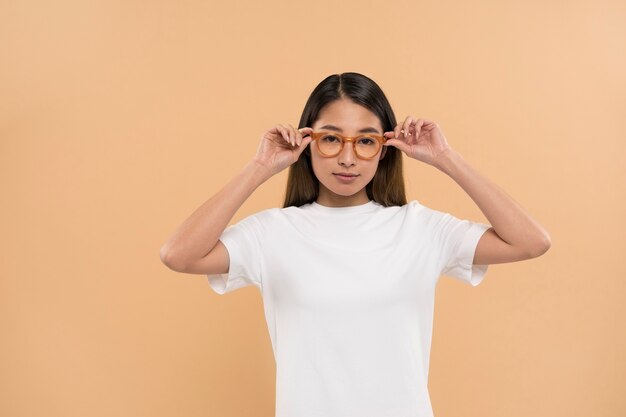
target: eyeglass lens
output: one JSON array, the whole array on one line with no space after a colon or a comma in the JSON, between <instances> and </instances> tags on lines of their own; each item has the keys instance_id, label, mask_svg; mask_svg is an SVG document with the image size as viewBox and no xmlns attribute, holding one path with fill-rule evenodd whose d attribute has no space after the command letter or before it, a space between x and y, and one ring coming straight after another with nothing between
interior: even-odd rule
<instances>
[{"instance_id":1,"label":"eyeglass lens","mask_svg":"<svg viewBox=\"0 0 626 417\"><path fill-rule=\"evenodd\" d=\"M377 154L380 146L379 141L374 138L366 136L359 136L355 142L355 150L358 156L369 158ZM336 135L328 134L321 137L318 142L320 151L327 156L336 156L342 149L343 139Z\"/></svg>"}]
</instances>

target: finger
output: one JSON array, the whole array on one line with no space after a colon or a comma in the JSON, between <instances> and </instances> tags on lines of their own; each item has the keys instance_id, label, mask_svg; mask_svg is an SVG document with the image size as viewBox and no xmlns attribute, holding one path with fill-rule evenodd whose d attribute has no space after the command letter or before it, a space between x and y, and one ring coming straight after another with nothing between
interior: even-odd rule
<instances>
[{"instance_id":1,"label":"finger","mask_svg":"<svg viewBox=\"0 0 626 417\"><path fill-rule=\"evenodd\" d=\"M312 133L313 129L309 127L305 127L300 129L299 128L300 136L300 143L298 144L302 145L307 138L310 139L308 142L306 142L305 146L312 141L312 137L309 135Z\"/></svg>"},{"instance_id":2,"label":"finger","mask_svg":"<svg viewBox=\"0 0 626 417\"><path fill-rule=\"evenodd\" d=\"M411 137L410 143L415 143L415 140L418 138L419 134L419 129L418 127L419 119L413 118L410 125L409 126L409 133Z\"/></svg>"},{"instance_id":3,"label":"finger","mask_svg":"<svg viewBox=\"0 0 626 417\"><path fill-rule=\"evenodd\" d=\"M287 125L289 124L285 125L285 130L287 137L286 136L287 141L290 146L293 146L293 135L290 128Z\"/></svg>"},{"instance_id":4,"label":"finger","mask_svg":"<svg viewBox=\"0 0 626 417\"><path fill-rule=\"evenodd\" d=\"M411 135L411 131L410 130L412 122L416 119L415 118L411 116L407 116L407 118L405 119L403 127L404 131L404 136L407 137Z\"/></svg>"},{"instance_id":5,"label":"finger","mask_svg":"<svg viewBox=\"0 0 626 417\"><path fill-rule=\"evenodd\" d=\"M297 129L290 124L290 126L294 133L294 142L296 146L299 146L301 144L302 138L299 129Z\"/></svg>"},{"instance_id":6,"label":"finger","mask_svg":"<svg viewBox=\"0 0 626 417\"><path fill-rule=\"evenodd\" d=\"M410 133L409 134L410 120L410 116L407 116L404 121L402 126L402 130L405 137L407 137Z\"/></svg>"},{"instance_id":7,"label":"finger","mask_svg":"<svg viewBox=\"0 0 626 417\"><path fill-rule=\"evenodd\" d=\"M292 147L294 144L295 139L294 136L293 127L291 124L287 123L286 128L287 131L289 136L289 142Z\"/></svg>"},{"instance_id":8,"label":"finger","mask_svg":"<svg viewBox=\"0 0 626 417\"><path fill-rule=\"evenodd\" d=\"M298 140L298 133L299 135L298 129L292 126L294 125L289 124L289 133L291 133L291 136L293 139L291 143L293 146L297 146L299 145Z\"/></svg>"},{"instance_id":9,"label":"finger","mask_svg":"<svg viewBox=\"0 0 626 417\"><path fill-rule=\"evenodd\" d=\"M287 134L287 139L288 143L292 148L294 145L295 138L294 140L294 135L290 127L285 126L285 130ZM288 125L290 126L291 125L287 124Z\"/></svg>"},{"instance_id":10,"label":"finger","mask_svg":"<svg viewBox=\"0 0 626 417\"><path fill-rule=\"evenodd\" d=\"M297 146L300 144L299 141L299 132L293 125L289 124L290 128L290 131L292 135L293 140L292 141L292 145Z\"/></svg>"},{"instance_id":11,"label":"finger","mask_svg":"<svg viewBox=\"0 0 626 417\"><path fill-rule=\"evenodd\" d=\"M420 136L419 135L424 124L428 123L428 121L424 119L419 119L416 124L415 128L416 132L416 138Z\"/></svg>"},{"instance_id":12,"label":"finger","mask_svg":"<svg viewBox=\"0 0 626 417\"><path fill-rule=\"evenodd\" d=\"M293 136L294 140L293 143L295 146L299 146L300 134L298 129L294 127L292 126L294 125L289 124L290 127L292 132L293 132Z\"/></svg>"},{"instance_id":13,"label":"finger","mask_svg":"<svg viewBox=\"0 0 626 417\"><path fill-rule=\"evenodd\" d=\"M289 143L289 136L284 126L283 126L279 124L277 127L281 133L282 136L285 141Z\"/></svg>"},{"instance_id":14,"label":"finger","mask_svg":"<svg viewBox=\"0 0 626 417\"><path fill-rule=\"evenodd\" d=\"M308 136L304 138L301 143L300 146L302 149L306 148L312 141L313 140L312 137Z\"/></svg>"},{"instance_id":15,"label":"finger","mask_svg":"<svg viewBox=\"0 0 626 417\"><path fill-rule=\"evenodd\" d=\"M401 124L398 124L394 129L394 137L397 138L398 138L401 132L400 133L401 128Z\"/></svg>"},{"instance_id":16,"label":"finger","mask_svg":"<svg viewBox=\"0 0 626 417\"><path fill-rule=\"evenodd\" d=\"M302 135L306 136L310 134L313 130L311 127L304 127L298 130L302 133Z\"/></svg>"},{"instance_id":17,"label":"finger","mask_svg":"<svg viewBox=\"0 0 626 417\"><path fill-rule=\"evenodd\" d=\"M300 145L303 143L305 136L309 133L307 129L310 129L306 127L302 128L298 128L296 131L298 135L299 139L298 145Z\"/></svg>"},{"instance_id":18,"label":"finger","mask_svg":"<svg viewBox=\"0 0 626 417\"><path fill-rule=\"evenodd\" d=\"M416 131L416 137L419 137L419 134L423 125L424 125L425 121L424 119L420 119L417 123L415 127Z\"/></svg>"},{"instance_id":19,"label":"finger","mask_svg":"<svg viewBox=\"0 0 626 417\"><path fill-rule=\"evenodd\" d=\"M384 146L391 146L397 148L406 153L406 146L407 146L402 140L398 139L388 139L384 144Z\"/></svg>"}]
</instances>

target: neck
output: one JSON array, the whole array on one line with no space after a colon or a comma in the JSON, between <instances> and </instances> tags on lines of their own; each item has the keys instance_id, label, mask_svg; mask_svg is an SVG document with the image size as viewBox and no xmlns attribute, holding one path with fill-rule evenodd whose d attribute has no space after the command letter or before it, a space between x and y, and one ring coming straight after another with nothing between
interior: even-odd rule
<instances>
[{"instance_id":1,"label":"neck","mask_svg":"<svg viewBox=\"0 0 626 417\"><path fill-rule=\"evenodd\" d=\"M370 200L366 193L365 189L363 189L357 193L353 195L349 196L344 196L332 193L328 190L323 190L324 187L320 183L320 192L318 198L315 200L318 204L330 207L345 207L361 205L368 203Z\"/></svg>"}]
</instances>

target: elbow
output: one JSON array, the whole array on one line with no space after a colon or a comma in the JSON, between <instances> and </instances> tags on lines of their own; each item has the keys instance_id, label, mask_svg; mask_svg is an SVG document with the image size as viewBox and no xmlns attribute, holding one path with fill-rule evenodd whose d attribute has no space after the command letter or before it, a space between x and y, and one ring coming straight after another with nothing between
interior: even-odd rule
<instances>
[{"instance_id":1,"label":"elbow","mask_svg":"<svg viewBox=\"0 0 626 417\"><path fill-rule=\"evenodd\" d=\"M160 249L160 261L170 269L177 272L182 272L183 268L180 262L176 260L176 259L172 254L171 250L168 249L167 244Z\"/></svg>"},{"instance_id":2,"label":"elbow","mask_svg":"<svg viewBox=\"0 0 626 417\"><path fill-rule=\"evenodd\" d=\"M551 239L550 237L546 232L545 235L541 242L533 246L533 248L530 252L531 257L534 258L538 257L544 254L550 249L551 245Z\"/></svg>"}]
</instances>

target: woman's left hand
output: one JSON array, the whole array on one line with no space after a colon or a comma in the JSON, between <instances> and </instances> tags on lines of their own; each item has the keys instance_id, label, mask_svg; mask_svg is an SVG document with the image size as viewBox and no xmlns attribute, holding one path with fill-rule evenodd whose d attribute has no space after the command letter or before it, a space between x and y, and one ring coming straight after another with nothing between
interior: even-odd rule
<instances>
[{"instance_id":1,"label":"woman's left hand","mask_svg":"<svg viewBox=\"0 0 626 417\"><path fill-rule=\"evenodd\" d=\"M387 139L384 146L393 146L399 149L412 158L426 163L435 166L437 162L445 153L451 149L438 124L432 121L424 119L417 119L408 115L404 122L397 125L393 131L385 132L384 135Z\"/></svg>"}]
</instances>

